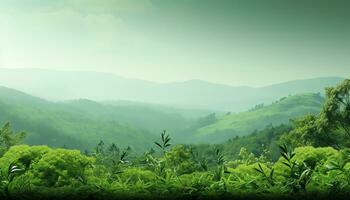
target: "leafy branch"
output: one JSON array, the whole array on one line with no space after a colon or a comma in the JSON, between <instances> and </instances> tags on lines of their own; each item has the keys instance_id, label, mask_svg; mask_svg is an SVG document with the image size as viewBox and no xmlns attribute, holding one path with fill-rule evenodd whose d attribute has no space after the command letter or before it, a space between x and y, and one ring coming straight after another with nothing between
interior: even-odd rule
<instances>
[{"instance_id":1,"label":"leafy branch","mask_svg":"<svg viewBox=\"0 0 350 200\"><path fill-rule=\"evenodd\" d=\"M217 165L222 165L225 161L224 156L220 150L218 149L216 149L215 153L216 157L216 161Z\"/></svg>"},{"instance_id":2,"label":"leafy branch","mask_svg":"<svg viewBox=\"0 0 350 200\"><path fill-rule=\"evenodd\" d=\"M260 163L258 163L258 168L254 168L255 170L261 174L262 174L263 178L268 181L268 183L272 186L276 185L275 184L275 181L273 177L274 173L274 169L272 169L268 175L263 169Z\"/></svg>"},{"instance_id":3,"label":"leafy branch","mask_svg":"<svg viewBox=\"0 0 350 200\"><path fill-rule=\"evenodd\" d=\"M158 147L162 149L163 152L165 152L167 147L171 146L170 139L171 141L170 135L166 133L166 130L163 130L162 134L161 132L161 143L157 142L154 142Z\"/></svg>"},{"instance_id":4,"label":"leafy branch","mask_svg":"<svg viewBox=\"0 0 350 200\"><path fill-rule=\"evenodd\" d=\"M281 154L285 161L281 162L285 165L290 169L290 174L288 178L287 176L288 182L287 180L286 186L288 186L293 190L291 191L296 192L300 190L306 191L306 187L307 185L310 181L312 177L313 169L304 161L300 164L294 160L292 160L295 155L295 152L284 144L280 146Z\"/></svg>"}]
</instances>

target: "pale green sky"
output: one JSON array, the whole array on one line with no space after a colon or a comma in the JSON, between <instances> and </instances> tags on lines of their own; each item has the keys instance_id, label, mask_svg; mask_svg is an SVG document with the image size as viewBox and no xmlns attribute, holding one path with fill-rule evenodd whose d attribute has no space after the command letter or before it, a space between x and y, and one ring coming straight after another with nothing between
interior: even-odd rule
<instances>
[{"instance_id":1,"label":"pale green sky","mask_svg":"<svg viewBox=\"0 0 350 200\"><path fill-rule=\"evenodd\" d=\"M110 72L127 77L144 79L159 82L166 82L199 79L233 85L261 86L283 81L324 76L350 76L350 0L321 0L317 1L307 0L183 0L0 0L0 67L9 68L35 68L77 70L88 70Z\"/></svg>"}]
</instances>

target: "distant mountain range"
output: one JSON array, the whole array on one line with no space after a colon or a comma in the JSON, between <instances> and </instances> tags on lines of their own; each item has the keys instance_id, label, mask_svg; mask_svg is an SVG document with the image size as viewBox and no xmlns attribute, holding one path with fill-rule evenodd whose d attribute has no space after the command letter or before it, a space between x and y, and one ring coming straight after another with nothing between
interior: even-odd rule
<instances>
[{"instance_id":1,"label":"distant mountain range","mask_svg":"<svg viewBox=\"0 0 350 200\"><path fill-rule=\"evenodd\" d=\"M200 117L209 114L209 111L185 109L179 109L170 107L130 102L107 102L101 103L85 99L57 102L52 102L12 89L0 86L0 128L5 122L10 122L16 131L23 131L28 132L27 143L34 145L47 145L55 147L60 147L84 149L92 149L102 139L107 145L113 142L123 147L130 146L137 151L141 151L148 150L157 138L161 131L165 129L174 136L188 127Z\"/></svg>"},{"instance_id":2,"label":"distant mountain range","mask_svg":"<svg viewBox=\"0 0 350 200\"><path fill-rule=\"evenodd\" d=\"M257 104L263 103L268 104L279 98L290 95L309 92L316 93L318 92L323 93L325 87L330 86L334 86L344 79L340 77L327 77L292 81L258 88L248 87L236 87L197 80L164 84L141 80L124 78L109 73L89 72L81 72L61 71L34 69L0 69L0 85L19 90L35 96L51 100L67 100L84 98L96 101L105 101L124 100L158 104L169 105L184 108L190 108L238 112L246 110Z\"/></svg>"}]
</instances>

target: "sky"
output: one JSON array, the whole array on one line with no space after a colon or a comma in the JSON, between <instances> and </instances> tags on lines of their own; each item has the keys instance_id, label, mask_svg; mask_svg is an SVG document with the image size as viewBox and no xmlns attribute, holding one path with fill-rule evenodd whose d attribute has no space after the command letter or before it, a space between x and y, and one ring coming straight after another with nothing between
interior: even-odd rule
<instances>
[{"instance_id":1,"label":"sky","mask_svg":"<svg viewBox=\"0 0 350 200\"><path fill-rule=\"evenodd\" d=\"M109 72L126 77L161 82L168 82L198 79L232 85L262 86L285 81L326 76L350 77L350 1L343 0L188 0L0 0L0 68L37 68L63 70Z\"/></svg>"}]
</instances>

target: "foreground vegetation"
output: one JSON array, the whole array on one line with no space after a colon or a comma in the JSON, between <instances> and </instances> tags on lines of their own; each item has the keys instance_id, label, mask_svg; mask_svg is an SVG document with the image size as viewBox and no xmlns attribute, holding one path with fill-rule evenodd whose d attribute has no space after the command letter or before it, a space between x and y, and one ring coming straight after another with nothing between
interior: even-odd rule
<instances>
[{"instance_id":1,"label":"foreground vegetation","mask_svg":"<svg viewBox=\"0 0 350 200\"><path fill-rule=\"evenodd\" d=\"M270 126L245 138L234 138L221 145L171 145L172 139L166 131L162 132L158 141L153 144L153 148L140 155L135 153L129 148L119 148L114 143L106 145L102 140L93 150L83 152L58 148L53 149L46 146L29 146L21 143L26 133L16 133L12 131L10 125L6 124L0 131L1 156L0 160L1 180L1 198L23 199L44 198L68 198L77 199L92 198L99 199L112 198L116 199L125 198L201 198L220 199L229 197L244 198L264 198L268 199L280 197L291 198L311 198L315 199L326 198L344 198L350 194L350 80L345 80L342 84L336 87L327 89L326 99L321 112L317 115L309 115L293 121L292 125ZM242 145L238 152L237 145Z\"/></svg>"}]
</instances>

